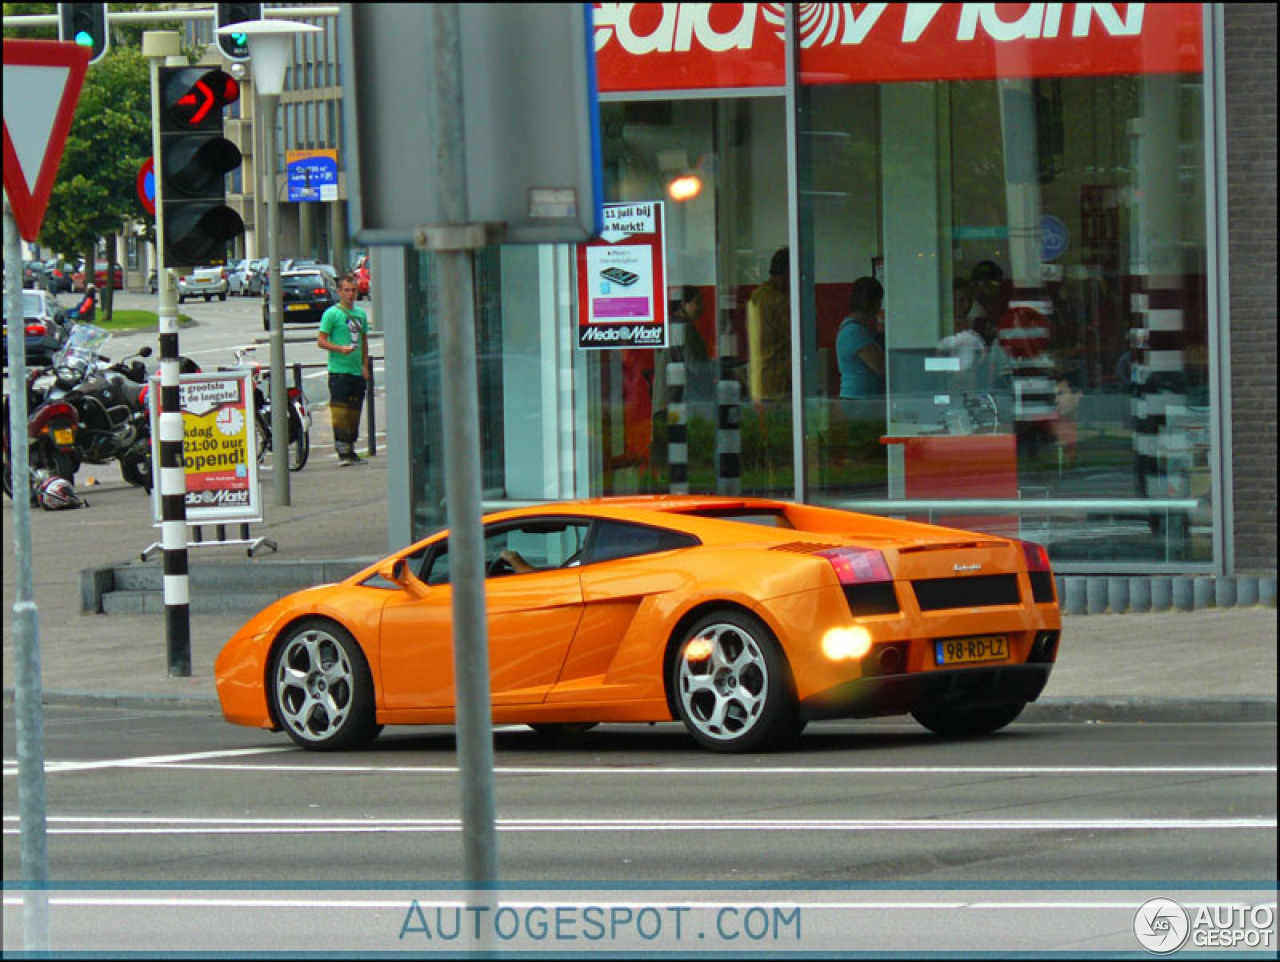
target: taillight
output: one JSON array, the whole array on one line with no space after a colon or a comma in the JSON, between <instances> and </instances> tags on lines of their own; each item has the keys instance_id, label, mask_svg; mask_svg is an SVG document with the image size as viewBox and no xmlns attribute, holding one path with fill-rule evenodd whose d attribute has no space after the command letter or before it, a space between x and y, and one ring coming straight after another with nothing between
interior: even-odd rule
<instances>
[{"instance_id":1,"label":"taillight","mask_svg":"<svg viewBox=\"0 0 1280 962\"><path fill-rule=\"evenodd\" d=\"M70 403L58 401L50 403L41 407L32 415L29 425L29 433L32 437L36 437L45 430L50 421L57 420L68 420L74 427L78 422L78 417L75 409Z\"/></svg>"},{"instance_id":2,"label":"taillight","mask_svg":"<svg viewBox=\"0 0 1280 962\"><path fill-rule=\"evenodd\" d=\"M1034 542L1022 541L1020 543L1025 557L1034 601L1038 603L1050 603L1055 601L1056 589L1047 550L1044 546Z\"/></svg>"},{"instance_id":3,"label":"taillight","mask_svg":"<svg viewBox=\"0 0 1280 962\"><path fill-rule=\"evenodd\" d=\"M1047 551L1044 546L1037 543L1026 541L1020 542L1026 560L1028 572L1045 572L1052 571Z\"/></svg>"},{"instance_id":4,"label":"taillight","mask_svg":"<svg viewBox=\"0 0 1280 962\"><path fill-rule=\"evenodd\" d=\"M313 289L312 293L317 296L326 296L328 293L327 289L323 288Z\"/></svg>"},{"instance_id":5,"label":"taillight","mask_svg":"<svg viewBox=\"0 0 1280 962\"><path fill-rule=\"evenodd\" d=\"M856 617L897 613L900 609L892 574L882 553L874 549L852 548L835 548L816 553L830 562L842 587L852 615Z\"/></svg>"},{"instance_id":6,"label":"taillight","mask_svg":"<svg viewBox=\"0 0 1280 962\"><path fill-rule=\"evenodd\" d=\"M49 333L48 328L44 323L37 322L26 324L25 329L26 334L37 336L44 336Z\"/></svg>"},{"instance_id":7,"label":"taillight","mask_svg":"<svg viewBox=\"0 0 1280 962\"><path fill-rule=\"evenodd\" d=\"M852 548L836 548L818 552L819 556L826 558L831 564L840 583L844 585L879 582L890 582L894 579L881 551L872 549Z\"/></svg>"}]
</instances>

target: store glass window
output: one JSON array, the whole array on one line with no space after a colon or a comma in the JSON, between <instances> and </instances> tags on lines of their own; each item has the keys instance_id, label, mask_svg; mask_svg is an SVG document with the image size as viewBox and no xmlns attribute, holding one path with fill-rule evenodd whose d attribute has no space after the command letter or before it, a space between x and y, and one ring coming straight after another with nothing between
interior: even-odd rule
<instances>
[{"instance_id":1,"label":"store glass window","mask_svg":"<svg viewBox=\"0 0 1280 962\"><path fill-rule=\"evenodd\" d=\"M897 5L877 20L866 12L829 36L879 38L880 46L844 50L839 42L801 47L798 95L805 499L883 512L888 501L904 516L1044 541L1056 564L1135 565L1212 561L1210 378L1213 344L1207 298L1204 108L1198 7L1168 11L1136 5L1027 5L1017 19L999 11L1017 5Z\"/></svg>"}]
</instances>

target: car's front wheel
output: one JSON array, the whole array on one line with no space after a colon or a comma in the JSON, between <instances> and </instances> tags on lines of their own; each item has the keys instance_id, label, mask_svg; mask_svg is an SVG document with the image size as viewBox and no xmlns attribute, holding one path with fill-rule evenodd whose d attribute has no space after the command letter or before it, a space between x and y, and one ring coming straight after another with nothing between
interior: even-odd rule
<instances>
[{"instance_id":1,"label":"car's front wheel","mask_svg":"<svg viewBox=\"0 0 1280 962\"><path fill-rule=\"evenodd\" d=\"M803 728L787 663L776 638L763 622L746 612L727 609L709 614L690 627L677 646L671 666L670 683L678 716L693 737L706 748L726 752L742 752L779 747L795 738Z\"/></svg>"},{"instance_id":2,"label":"car's front wheel","mask_svg":"<svg viewBox=\"0 0 1280 962\"><path fill-rule=\"evenodd\" d=\"M910 712L916 721L934 733L945 736L972 736L989 734L1005 727L1015 720L1025 708L1026 702L1021 701L1009 704L967 709L949 708L918 708Z\"/></svg>"},{"instance_id":3,"label":"car's front wheel","mask_svg":"<svg viewBox=\"0 0 1280 962\"><path fill-rule=\"evenodd\" d=\"M293 627L278 645L272 660L269 678L269 694L276 719L293 741L305 748L316 750L342 750L360 747L372 741L381 729L376 723L373 685L370 671L362 651L350 633L335 623L322 619L308 619Z\"/></svg>"}]
</instances>

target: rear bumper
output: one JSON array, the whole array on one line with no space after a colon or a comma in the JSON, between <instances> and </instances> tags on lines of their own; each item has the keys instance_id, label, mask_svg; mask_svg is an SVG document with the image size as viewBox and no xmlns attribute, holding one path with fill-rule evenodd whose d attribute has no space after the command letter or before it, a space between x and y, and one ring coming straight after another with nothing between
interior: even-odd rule
<instances>
[{"instance_id":1,"label":"rear bumper","mask_svg":"<svg viewBox=\"0 0 1280 962\"><path fill-rule=\"evenodd\" d=\"M841 718L862 718L905 714L917 707L982 707L1035 700L1044 689L1053 666L1050 662L963 668L864 678L842 684L815 694L801 703L801 712L806 719Z\"/></svg>"}]
</instances>

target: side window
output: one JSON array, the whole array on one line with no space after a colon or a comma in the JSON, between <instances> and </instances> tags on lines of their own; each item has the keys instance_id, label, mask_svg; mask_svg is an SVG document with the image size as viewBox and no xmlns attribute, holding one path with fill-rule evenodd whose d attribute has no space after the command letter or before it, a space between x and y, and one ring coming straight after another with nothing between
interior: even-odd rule
<instances>
[{"instance_id":1,"label":"side window","mask_svg":"<svg viewBox=\"0 0 1280 962\"><path fill-rule=\"evenodd\" d=\"M699 540L691 535L666 529L608 521L602 521L597 523L591 543L586 553L586 562L593 563L699 545Z\"/></svg>"},{"instance_id":2,"label":"side window","mask_svg":"<svg viewBox=\"0 0 1280 962\"><path fill-rule=\"evenodd\" d=\"M421 579L429 585L435 585L448 584L450 580L450 570L447 540L428 558L425 569L421 575Z\"/></svg>"},{"instance_id":3,"label":"side window","mask_svg":"<svg viewBox=\"0 0 1280 962\"><path fill-rule=\"evenodd\" d=\"M571 566L579 562L590 527L588 522L556 519L533 519L512 525L504 525L485 534L485 565L489 575L511 574L514 560L514 570L518 573ZM503 565L504 553L508 563Z\"/></svg>"}]
</instances>

